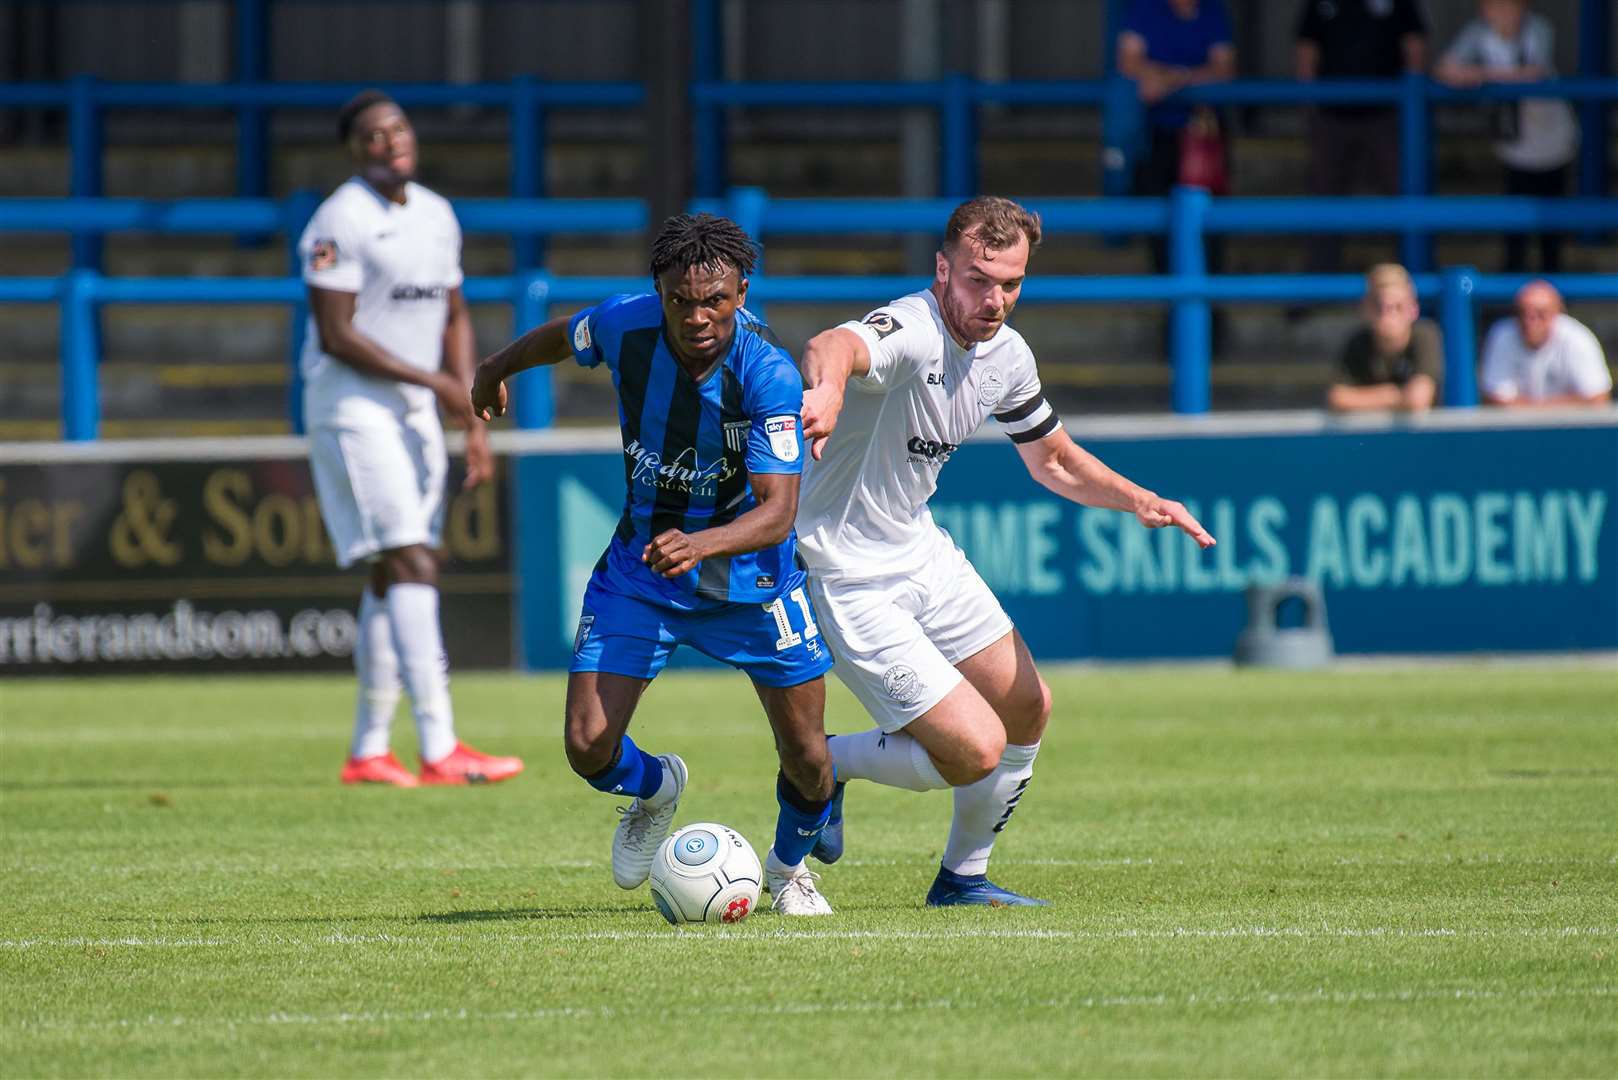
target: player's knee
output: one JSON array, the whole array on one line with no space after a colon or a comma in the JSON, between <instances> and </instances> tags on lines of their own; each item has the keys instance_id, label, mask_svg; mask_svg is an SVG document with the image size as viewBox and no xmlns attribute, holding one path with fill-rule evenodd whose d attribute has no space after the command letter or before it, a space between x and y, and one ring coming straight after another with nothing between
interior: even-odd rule
<instances>
[{"instance_id":1,"label":"player's knee","mask_svg":"<svg viewBox=\"0 0 1618 1080\"><path fill-rule=\"evenodd\" d=\"M1028 745L1039 741L1042 737L1053 708L1053 701L1050 689L1043 679L1036 677L1036 687L1019 704L1019 731L1014 732L1018 744Z\"/></svg>"},{"instance_id":2,"label":"player's knee","mask_svg":"<svg viewBox=\"0 0 1618 1080\"><path fill-rule=\"evenodd\" d=\"M564 745L568 763L575 773L586 778L599 774L610 766L616 747L604 728L596 729L582 722L576 722L570 717L564 731Z\"/></svg>"},{"instance_id":3,"label":"player's knee","mask_svg":"<svg viewBox=\"0 0 1618 1080\"><path fill-rule=\"evenodd\" d=\"M780 763L782 773L802 797L811 800L823 800L831 797L834 785L833 771L830 757L821 739L820 754L789 755L783 746Z\"/></svg>"},{"instance_id":4,"label":"player's knee","mask_svg":"<svg viewBox=\"0 0 1618 1080\"><path fill-rule=\"evenodd\" d=\"M432 552L424 545L413 545L384 552L380 561L385 575L389 583L414 583L436 585L438 578L438 563Z\"/></svg>"},{"instance_id":5,"label":"player's knee","mask_svg":"<svg viewBox=\"0 0 1618 1080\"><path fill-rule=\"evenodd\" d=\"M935 758L935 764L941 776L953 786L965 786L976 782L988 776L999 764L1006 745L1006 734L998 725L986 728L961 745L948 761L940 761Z\"/></svg>"}]
</instances>

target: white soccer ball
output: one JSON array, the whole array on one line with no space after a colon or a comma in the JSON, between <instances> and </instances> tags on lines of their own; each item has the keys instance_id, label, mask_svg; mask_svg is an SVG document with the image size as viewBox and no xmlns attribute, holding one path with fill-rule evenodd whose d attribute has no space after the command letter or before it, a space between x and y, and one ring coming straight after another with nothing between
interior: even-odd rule
<instances>
[{"instance_id":1,"label":"white soccer ball","mask_svg":"<svg viewBox=\"0 0 1618 1080\"><path fill-rule=\"evenodd\" d=\"M757 906L763 877L761 863L749 843L733 829L716 823L699 823L683 827L667 838L657 850L650 873L650 890L658 910L671 924L698 923L735 923L746 917Z\"/></svg>"}]
</instances>

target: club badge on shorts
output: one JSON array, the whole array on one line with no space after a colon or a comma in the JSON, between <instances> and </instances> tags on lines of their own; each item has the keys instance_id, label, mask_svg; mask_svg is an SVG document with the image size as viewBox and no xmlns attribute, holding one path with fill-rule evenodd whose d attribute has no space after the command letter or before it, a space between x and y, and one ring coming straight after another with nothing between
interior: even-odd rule
<instances>
[{"instance_id":1,"label":"club badge on shorts","mask_svg":"<svg viewBox=\"0 0 1618 1080\"><path fill-rule=\"evenodd\" d=\"M883 685L889 696L902 705L911 705L920 699L926 692L926 686L915 669L905 664L900 663L889 667L883 676Z\"/></svg>"},{"instance_id":2,"label":"club badge on shorts","mask_svg":"<svg viewBox=\"0 0 1618 1080\"><path fill-rule=\"evenodd\" d=\"M765 429L772 450L776 457L787 462L796 461L799 456L798 435L798 417L794 415L782 415L765 419Z\"/></svg>"}]
</instances>

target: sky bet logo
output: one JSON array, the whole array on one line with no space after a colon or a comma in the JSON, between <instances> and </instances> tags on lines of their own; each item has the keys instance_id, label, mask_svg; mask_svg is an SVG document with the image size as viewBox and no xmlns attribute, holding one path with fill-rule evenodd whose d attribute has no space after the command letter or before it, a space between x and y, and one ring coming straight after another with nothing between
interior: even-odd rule
<instances>
[{"instance_id":1,"label":"sky bet logo","mask_svg":"<svg viewBox=\"0 0 1618 1080\"><path fill-rule=\"evenodd\" d=\"M950 455L958 449L958 444L924 439L918 436L912 436L906 444L910 455L909 461L916 463L935 462L941 464L949 459Z\"/></svg>"}]
</instances>

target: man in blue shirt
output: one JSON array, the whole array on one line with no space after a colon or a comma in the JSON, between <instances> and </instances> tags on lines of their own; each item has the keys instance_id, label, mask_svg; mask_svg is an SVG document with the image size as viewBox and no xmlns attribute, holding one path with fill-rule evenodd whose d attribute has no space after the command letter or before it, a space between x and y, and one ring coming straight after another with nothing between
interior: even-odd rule
<instances>
[{"instance_id":1,"label":"man in blue shirt","mask_svg":"<svg viewBox=\"0 0 1618 1080\"><path fill-rule=\"evenodd\" d=\"M616 829L612 855L614 879L626 890L646 881L656 849L669 833L688 770L678 755L649 755L628 738L627 727L643 692L682 643L748 673L770 719L780 756L778 825L764 868L775 908L785 914L831 914L803 861L828 818L834 778L823 725L824 674L831 666L796 559L795 517L802 467L801 378L791 357L743 305L757 250L744 232L728 219L705 214L670 217L654 241L650 266L656 292L614 296L569 318L552 319L483 361L473 382L472 409L486 421L505 412L507 378L531 367L574 359L583 367L608 366L618 395L626 487L624 513L586 589L567 691L565 738L568 762L591 786L606 793L635 796Z\"/></svg>"}]
</instances>

